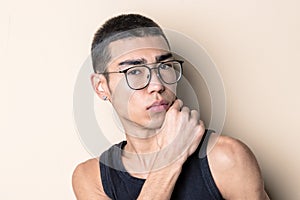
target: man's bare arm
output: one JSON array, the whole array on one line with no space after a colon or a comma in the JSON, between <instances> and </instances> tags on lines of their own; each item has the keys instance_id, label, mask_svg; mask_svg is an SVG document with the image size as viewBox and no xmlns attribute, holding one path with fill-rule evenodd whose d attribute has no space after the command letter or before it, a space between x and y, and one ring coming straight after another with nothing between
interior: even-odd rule
<instances>
[{"instance_id":1,"label":"man's bare arm","mask_svg":"<svg viewBox=\"0 0 300 200\"><path fill-rule=\"evenodd\" d=\"M170 199L176 182L179 175L181 171L181 166L177 166L171 165L161 170L156 172L150 173L144 184L140 194L137 199L140 200L151 200L158 199L165 200Z\"/></svg>"}]
</instances>

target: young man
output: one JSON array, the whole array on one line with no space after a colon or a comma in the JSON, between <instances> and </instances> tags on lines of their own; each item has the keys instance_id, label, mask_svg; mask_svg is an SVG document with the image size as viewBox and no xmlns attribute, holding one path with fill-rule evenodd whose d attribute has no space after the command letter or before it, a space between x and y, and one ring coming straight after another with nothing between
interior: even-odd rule
<instances>
[{"instance_id":1,"label":"young man","mask_svg":"<svg viewBox=\"0 0 300 200\"><path fill-rule=\"evenodd\" d=\"M126 140L112 147L98 158L91 159L78 165L74 172L72 181L75 194L78 200L109 199L231 199L243 199L260 200L269 199L266 193L258 164L253 154L243 143L230 137L220 136L215 144L210 138L216 133L205 130L203 122L199 118L199 113L184 106L182 101L176 98L176 84L182 76L182 61L174 59L167 40L160 27L150 19L137 14L130 14L115 17L106 22L96 33L92 45L92 57L95 74L90 77L95 91L100 98L111 103L115 109L125 130ZM212 150L206 154L206 150L213 146Z\"/></svg>"}]
</instances>

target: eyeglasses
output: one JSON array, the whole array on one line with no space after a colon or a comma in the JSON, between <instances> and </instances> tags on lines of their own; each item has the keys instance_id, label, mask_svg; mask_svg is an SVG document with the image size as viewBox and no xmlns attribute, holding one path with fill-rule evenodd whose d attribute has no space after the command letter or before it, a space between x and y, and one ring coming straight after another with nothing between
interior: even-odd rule
<instances>
[{"instance_id":1,"label":"eyeglasses","mask_svg":"<svg viewBox=\"0 0 300 200\"><path fill-rule=\"evenodd\" d=\"M98 73L101 74L120 73L124 73L126 78L127 83L130 88L134 90L139 90L143 89L149 85L152 75L151 70L157 69L157 75L162 82L169 85L177 83L180 79L182 75L182 65L184 61L178 60L169 60L171 61L166 61L162 62L146 64L136 65L130 67L126 69L114 72L108 72ZM158 65L155 67L150 68L149 65Z\"/></svg>"}]
</instances>

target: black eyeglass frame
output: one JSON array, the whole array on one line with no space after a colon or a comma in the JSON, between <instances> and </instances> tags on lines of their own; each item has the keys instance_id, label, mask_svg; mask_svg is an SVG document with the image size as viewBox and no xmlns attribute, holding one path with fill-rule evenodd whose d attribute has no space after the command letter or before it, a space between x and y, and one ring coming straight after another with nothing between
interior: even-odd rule
<instances>
[{"instance_id":1,"label":"black eyeglass frame","mask_svg":"<svg viewBox=\"0 0 300 200\"><path fill-rule=\"evenodd\" d=\"M99 74L103 74L103 75L115 73L123 73L125 76L128 87L134 90L141 90L147 87L149 84L151 80L152 76L151 70L156 69L158 69L158 75L160 80L166 84L171 85L176 83L181 79L183 72L183 65L184 61L183 60L179 60L173 59L175 60L171 60L160 62L144 64L134 65L130 67L123 70L118 71L108 72L96 73ZM130 69L141 66L145 67L149 70L150 74L150 76L148 82L145 86L142 87L137 89L130 86L129 81L128 83L127 72ZM166 63L173 62L173 61L178 62L180 65L180 75L175 82L169 83L165 82L162 78L159 70L160 66ZM160 64L156 67L151 67L153 68L148 67L148 65L154 65L156 64Z\"/></svg>"}]
</instances>

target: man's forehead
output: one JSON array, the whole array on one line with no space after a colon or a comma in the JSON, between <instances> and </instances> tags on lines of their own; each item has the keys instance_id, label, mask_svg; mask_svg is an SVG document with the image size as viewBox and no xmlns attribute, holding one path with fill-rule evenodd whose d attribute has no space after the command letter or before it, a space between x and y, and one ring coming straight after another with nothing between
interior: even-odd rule
<instances>
[{"instance_id":1,"label":"man's forehead","mask_svg":"<svg viewBox=\"0 0 300 200\"><path fill-rule=\"evenodd\" d=\"M169 49L168 45L165 40L162 36L150 36L146 37L142 37L128 38L118 40L111 43L110 42L109 49L110 47L111 60L113 60L121 56L134 52L138 50L151 49L155 51L165 51L163 52L169 51Z\"/></svg>"}]
</instances>

